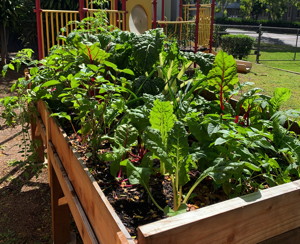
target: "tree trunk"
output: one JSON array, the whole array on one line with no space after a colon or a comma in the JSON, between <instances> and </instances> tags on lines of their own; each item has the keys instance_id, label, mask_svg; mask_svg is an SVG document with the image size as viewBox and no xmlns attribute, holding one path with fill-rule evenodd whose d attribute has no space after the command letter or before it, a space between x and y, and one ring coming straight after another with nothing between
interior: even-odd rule
<instances>
[{"instance_id":1,"label":"tree trunk","mask_svg":"<svg viewBox=\"0 0 300 244\"><path fill-rule=\"evenodd\" d=\"M7 29L2 22L0 25L0 38L1 48L0 46L1 52L1 57L0 55L1 61L1 65L5 65L7 63L8 55L8 34Z\"/></svg>"}]
</instances>

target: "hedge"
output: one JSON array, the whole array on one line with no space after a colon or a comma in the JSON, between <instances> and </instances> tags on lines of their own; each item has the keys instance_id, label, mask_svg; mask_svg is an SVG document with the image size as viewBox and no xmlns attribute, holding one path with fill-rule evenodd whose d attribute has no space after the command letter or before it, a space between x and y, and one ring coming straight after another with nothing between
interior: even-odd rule
<instances>
[{"instance_id":1,"label":"hedge","mask_svg":"<svg viewBox=\"0 0 300 244\"><path fill-rule=\"evenodd\" d=\"M251 37L245 35L239 34L241 35L225 35L221 37L221 46L222 50L232 55L236 58L242 59L250 54L254 41L255 40Z\"/></svg>"}]
</instances>

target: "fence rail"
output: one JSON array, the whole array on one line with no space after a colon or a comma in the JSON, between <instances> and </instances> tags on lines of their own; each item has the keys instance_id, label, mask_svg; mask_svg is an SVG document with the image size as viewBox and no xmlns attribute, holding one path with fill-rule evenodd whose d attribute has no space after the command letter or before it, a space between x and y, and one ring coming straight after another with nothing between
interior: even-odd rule
<instances>
[{"instance_id":1,"label":"fence rail","mask_svg":"<svg viewBox=\"0 0 300 244\"><path fill-rule=\"evenodd\" d=\"M247 25L226 25L216 24L214 30L215 28L215 47L218 47L220 44L221 36L225 34L242 34L250 36L255 38L254 51L254 55L256 55L256 62L258 63L262 61L300 61L300 29L290 28L282 28L265 26L261 25L257 26ZM265 59L262 54L262 52L270 49L270 45L273 45L272 49L284 50L289 50L293 55L288 59Z\"/></svg>"},{"instance_id":2,"label":"fence rail","mask_svg":"<svg viewBox=\"0 0 300 244\"><path fill-rule=\"evenodd\" d=\"M77 28L77 23L80 19L80 11L56 10L43 10L42 8L40 17L41 19L41 25L42 55L44 58L49 52L51 47L58 45L62 45L65 43L57 37L61 34L62 27L67 35L75 29ZM105 13L110 24L122 30L126 30L126 11L107 10L103 10L89 9L87 12L87 16L90 17L94 16L94 14L100 11Z\"/></svg>"}]
</instances>

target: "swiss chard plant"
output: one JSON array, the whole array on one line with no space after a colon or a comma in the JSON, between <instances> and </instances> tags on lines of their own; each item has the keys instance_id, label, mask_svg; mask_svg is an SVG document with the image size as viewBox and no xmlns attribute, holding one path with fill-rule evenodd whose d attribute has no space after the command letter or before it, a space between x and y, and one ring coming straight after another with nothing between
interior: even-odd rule
<instances>
[{"instance_id":1,"label":"swiss chard plant","mask_svg":"<svg viewBox=\"0 0 300 244\"><path fill-rule=\"evenodd\" d=\"M213 182L213 187L217 189L221 188L229 196L235 196L262 188L287 182L299 177L300 144L298 137L288 130L293 124L290 118L298 119L299 111L280 111L281 104L290 97L290 91L283 88L276 89L272 98L262 95L262 90L254 88L243 94L239 93L242 85L238 83L236 64L233 57L221 52L216 56L197 54L183 54L177 44L166 40L162 30L151 30L141 35L122 31L105 26L102 22L98 25L90 19L78 24L79 29L65 37L59 37L64 41L65 45L52 48L49 56L40 61L31 61L31 52L27 50L20 57L4 68L4 73L8 68L13 69L20 67L21 63L27 63L31 77L18 80L12 89L19 95L2 99L1 103L6 107L2 116L11 124L17 120L17 111L23 103L23 119L28 123L27 104L33 104L40 99L46 100L53 111L52 115L67 120L71 127L71 133L75 133L79 142L88 147L88 151L99 164L110 165L111 174L118 180L128 180L132 185L141 184L157 207L170 216L186 210L186 204L193 201L193 193L206 178ZM150 179L159 175L168 179L172 187L173 197L168 206L160 206L151 189ZM208 100L201 94L207 88L217 97ZM238 99L235 106L229 101L234 95ZM197 62L201 70L193 69L193 62ZM92 30L87 31L84 26L93 26Z\"/></svg>"}]
</instances>

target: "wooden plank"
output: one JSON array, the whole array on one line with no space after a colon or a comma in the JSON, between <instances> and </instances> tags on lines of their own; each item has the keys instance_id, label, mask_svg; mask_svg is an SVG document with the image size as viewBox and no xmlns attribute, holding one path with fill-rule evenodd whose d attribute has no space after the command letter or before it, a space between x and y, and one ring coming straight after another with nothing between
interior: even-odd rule
<instances>
[{"instance_id":1,"label":"wooden plank","mask_svg":"<svg viewBox=\"0 0 300 244\"><path fill-rule=\"evenodd\" d=\"M280 235L276 236L261 242L258 244L283 244L281 243L287 244L291 244L300 243L300 228L298 228L284 233Z\"/></svg>"},{"instance_id":2,"label":"wooden plank","mask_svg":"<svg viewBox=\"0 0 300 244\"><path fill-rule=\"evenodd\" d=\"M252 67L252 62L241 60L236 60L237 65L238 64L242 64L246 66L247 68L251 69Z\"/></svg>"},{"instance_id":3,"label":"wooden plank","mask_svg":"<svg viewBox=\"0 0 300 244\"><path fill-rule=\"evenodd\" d=\"M62 197L59 199L58 200L58 206L60 206L68 204L68 201L66 197L64 197L66 196Z\"/></svg>"},{"instance_id":4,"label":"wooden plank","mask_svg":"<svg viewBox=\"0 0 300 244\"><path fill-rule=\"evenodd\" d=\"M138 236L139 244L162 243L256 243L283 233L300 226L300 210L299 206L300 196L300 180L292 182L244 196L226 201L183 214L169 218L150 224L139 227L138 232Z\"/></svg>"},{"instance_id":5,"label":"wooden plank","mask_svg":"<svg viewBox=\"0 0 300 244\"><path fill-rule=\"evenodd\" d=\"M32 140L37 157L36 158L37 163L43 163L44 161L44 153L43 138L41 137L41 133L43 133L42 128L38 126L40 125L38 122L36 117L32 117L31 122L31 140Z\"/></svg>"},{"instance_id":6,"label":"wooden plank","mask_svg":"<svg viewBox=\"0 0 300 244\"><path fill-rule=\"evenodd\" d=\"M57 125L54 118L49 118L48 124L50 132L49 135L51 141L61 160L63 165L80 201L85 212L91 224L94 228L95 234L100 242L110 244L121 243L134 243L133 240L103 193L98 184L94 179L82 161L78 160L78 155L72 151L70 144L67 137L61 129ZM120 239L120 235L117 233L121 231L124 235L127 242L124 242L124 238Z\"/></svg>"},{"instance_id":7,"label":"wooden plank","mask_svg":"<svg viewBox=\"0 0 300 244\"><path fill-rule=\"evenodd\" d=\"M80 234L84 243L99 243L87 218L83 210L76 194L70 181L69 180L61 162L58 156L55 151L53 144L49 141L48 153L48 157L53 167L57 177L59 184L66 199L69 205L59 205L59 200L61 200L63 196L60 196L57 200L56 205L60 208L67 206L69 206L71 212ZM61 243L66 243L64 242L58 242ZM61 233L62 235L66 233Z\"/></svg>"},{"instance_id":8,"label":"wooden plank","mask_svg":"<svg viewBox=\"0 0 300 244\"><path fill-rule=\"evenodd\" d=\"M48 107L44 101L41 100L37 102L37 109L41 118L42 121L46 128L48 127L47 124L49 116L50 118L50 113L48 109Z\"/></svg>"},{"instance_id":9,"label":"wooden plank","mask_svg":"<svg viewBox=\"0 0 300 244\"><path fill-rule=\"evenodd\" d=\"M51 164L49 165L49 169L50 177L49 175L50 181L51 193L52 227L52 235L53 243L61 244L70 242L70 222L71 224L70 212L68 206L68 205L59 206L58 202L60 198L64 195L57 177L55 172Z\"/></svg>"},{"instance_id":10,"label":"wooden plank","mask_svg":"<svg viewBox=\"0 0 300 244\"><path fill-rule=\"evenodd\" d=\"M43 122L42 121L38 116L36 119L36 132L35 134L40 136L42 140L44 147L46 147L46 143L47 139L46 134L46 129Z\"/></svg>"},{"instance_id":11,"label":"wooden plank","mask_svg":"<svg viewBox=\"0 0 300 244\"><path fill-rule=\"evenodd\" d=\"M237 64L237 72L240 73L249 73L250 71L250 67L249 69L246 65L242 64Z\"/></svg>"}]
</instances>

